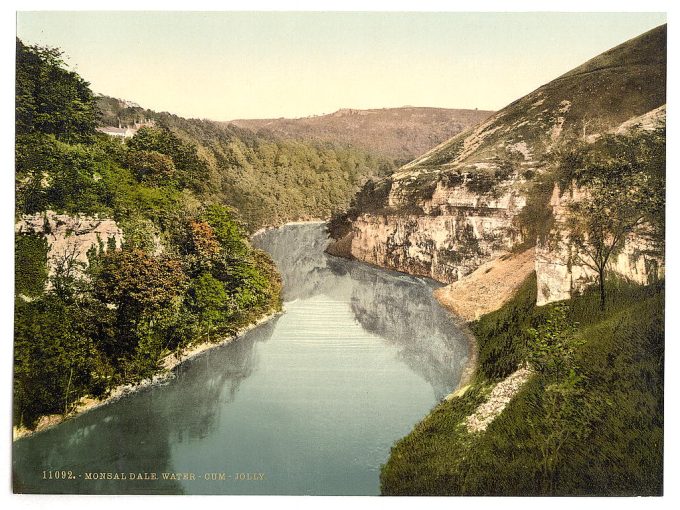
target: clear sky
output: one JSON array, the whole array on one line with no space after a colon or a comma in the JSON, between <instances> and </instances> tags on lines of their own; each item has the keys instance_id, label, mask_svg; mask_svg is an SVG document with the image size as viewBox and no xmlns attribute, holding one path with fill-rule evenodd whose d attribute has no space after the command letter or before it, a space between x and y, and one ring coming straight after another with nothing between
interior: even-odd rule
<instances>
[{"instance_id":1,"label":"clear sky","mask_svg":"<svg viewBox=\"0 0 680 510\"><path fill-rule=\"evenodd\" d=\"M79 12L18 12L17 35L26 43L60 47L66 54L68 64L90 82L94 91L137 102L144 107L185 116L224 120L239 118L296 117L333 112L340 108L377 108L409 105L460 108L498 109L607 49L665 22L664 13L439 13L217 12Z\"/></svg>"}]
</instances>

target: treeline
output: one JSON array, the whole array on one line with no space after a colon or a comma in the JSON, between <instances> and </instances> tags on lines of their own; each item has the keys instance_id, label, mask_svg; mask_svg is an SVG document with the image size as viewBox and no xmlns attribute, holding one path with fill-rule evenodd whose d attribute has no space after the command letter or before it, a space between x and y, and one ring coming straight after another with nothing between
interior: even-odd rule
<instances>
[{"instance_id":1,"label":"treeline","mask_svg":"<svg viewBox=\"0 0 680 510\"><path fill-rule=\"evenodd\" d=\"M387 158L349 146L330 142L308 142L256 134L251 131L210 121L182 118L167 114L159 114L156 118L158 123L189 143L195 144L199 153L208 164L209 170L204 181L205 189L212 197L237 209L251 231L266 225L274 225L298 219L313 218L326 218L348 207L351 199L367 179L388 175L395 169L395 163Z\"/></svg>"},{"instance_id":2,"label":"treeline","mask_svg":"<svg viewBox=\"0 0 680 510\"><path fill-rule=\"evenodd\" d=\"M352 197L368 179L390 175L396 167L395 161L387 157L340 143L298 140L263 132L258 133L232 125L205 120L187 119L166 113L158 113L136 107L126 107L117 100L103 96L98 98L98 105L106 114L101 122L117 125L117 118L131 124L135 119L152 118L161 129L169 131L183 141L196 147L198 155L206 165L195 185L204 195L236 208L250 231L266 226L307 218L326 218L347 208Z\"/></svg>"},{"instance_id":3,"label":"treeline","mask_svg":"<svg viewBox=\"0 0 680 510\"><path fill-rule=\"evenodd\" d=\"M123 249L116 249L115 239L103 239L88 252L88 265L69 255L48 261L47 232L19 233L15 240L15 270L14 424L32 427L43 414L67 413L83 395L101 396L117 385L148 377L160 371L161 358L198 340L214 340L280 307L280 279L269 256L249 245L245 228L233 209L211 198L205 178L211 169L193 144L184 141L166 129L144 129L125 144L94 131L100 117L95 96L81 77L65 68L58 50L25 45L17 39L16 86L16 215L44 213L49 210L73 215L79 213L114 218L124 233Z\"/></svg>"}]
</instances>

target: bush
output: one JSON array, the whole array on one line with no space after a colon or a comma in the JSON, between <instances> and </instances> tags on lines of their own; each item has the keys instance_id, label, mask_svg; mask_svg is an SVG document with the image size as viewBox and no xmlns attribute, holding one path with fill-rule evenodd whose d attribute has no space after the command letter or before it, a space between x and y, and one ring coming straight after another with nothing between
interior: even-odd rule
<instances>
[{"instance_id":1,"label":"bush","mask_svg":"<svg viewBox=\"0 0 680 510\"><path fill-rule=\"evenodd\" d=\"M15 238L15 295L22 294L29 297L36 297L43 294L47 282L48 272L47 264L48 244L46 238L40 234L18 234Z\"/></svg>"}]
</instances>

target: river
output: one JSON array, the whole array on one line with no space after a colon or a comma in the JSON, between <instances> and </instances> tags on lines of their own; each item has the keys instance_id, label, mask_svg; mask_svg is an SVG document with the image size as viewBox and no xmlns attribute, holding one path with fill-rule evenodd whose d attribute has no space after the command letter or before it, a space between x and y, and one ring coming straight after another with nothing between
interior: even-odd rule
<instances>
[{"instance_id":1,"label":"river","mask_svg":"<svg viewBox=\"0 0 680 510\"><path fill-rule=\"evenodd\" d=\"M328 241L323 224L293 224L258 234L252 242L272 255L283 277L285 313L243 335L234 342L210 350L176 367L175 377L160 385L149 387L13 444L13 472L16 491L44 493L147 494L277 494L366 495L379 494L379 471L395 441L407 434L428 411L457 385L467 358L467 342L449 314L431 297L437 283L330 256L323 252Z\"/></svg>"}]
</instances>

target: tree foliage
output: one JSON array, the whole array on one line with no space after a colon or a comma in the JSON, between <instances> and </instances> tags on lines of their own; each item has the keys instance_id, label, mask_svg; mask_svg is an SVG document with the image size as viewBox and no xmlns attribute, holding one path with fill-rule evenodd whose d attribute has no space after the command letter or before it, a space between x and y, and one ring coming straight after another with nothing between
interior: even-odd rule
<instances>
[{"instance_id":1,"label":"tree foliage","mask_svg":"<svg viewBox=\"0 0 680 510\"><path fill-rule=\"evenodd\" d=\"M270 258L249 245L246 234L233 209L220 205L204 193L210 170L193 142L183 140L165 128L143 128L126 144L95 132L96 111L92 94L83 80L65 68L58 50L25 46L17 40L17 110L16 173L17 215L51 210L68 214L84 213L114 218L123 229L124 243L121 250L114 239L102 239L88 251L88 265L80 260L74 245L49 261L52 271L48 281L48 245L43 232L16 236L16 274L14 423L32 427L43 414L69 412L81 396L88 394L99 396L119 384L137 381L159 372L162 357L197 341L217 339L280 307L280 280Z\"/></svg>"},{"instance_id":2,"label":"tree foliage","mask_svg":"<svg viewBox=\"0 0 680 510\"><path fill-rule=\"evenodd\" d=\"M37 133L55 135L58 139L68 142L76 142L85 140L92 136L97 122L98 112L94 95L89 88L89 84L76 73L66 69L60 49L37 46L26 46L17 38L16 44L16 136Z\"/></svg>"},{"instance_id":3,"label":"tree foliage","mask_svg":"<svg viewBox=\"0 0 680 510\"><path fill-rule=\"evenodd\" d=\"M608 264L616 254L620 252L631 233L648 238L662 250L663 240L665 197L665 131L648 134L636 133L632 136L607 136L591 147L584 147L579 157L570 159L562 166L570 170L568 174L581 192L581 196L570 204L567 225L570 241L574 244L579 261L597 272L600 290L600 307L604 308L606 299L604 282Z\"/></svg>"},{"instance_id":4,"label":"tree foliage","mask_svg":"<svg viewBox=\"0 0 680 510\"><path fill-rule=\"evenodd\" d=\"M15 238L15 294L18 295L22 294L26 296L33 297L41 295L44 291L48 276L47 263L48 243L44 236L33 234L18 234Z\"/></svg>"},{"instance_id":5,"label":"tree foliage","mask_svg":"<svg viewBox=\"0 0 680 510\"><path fill-rule=\"evenodd\" d=\"M175 166L172 158L157 151L141 150L127 150L127 164L140 182L148 182L154 184L160 184L172 178L175 173Z\"/></svg>"}]
</instances>

